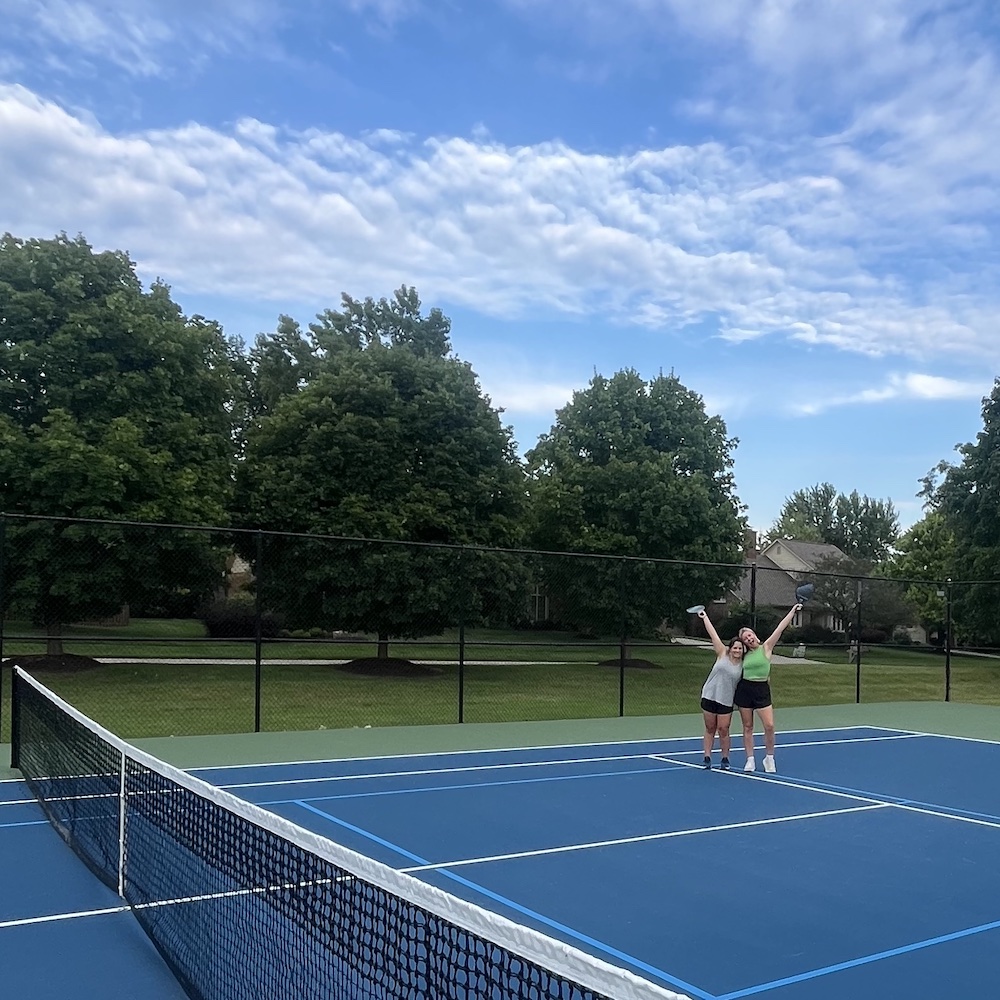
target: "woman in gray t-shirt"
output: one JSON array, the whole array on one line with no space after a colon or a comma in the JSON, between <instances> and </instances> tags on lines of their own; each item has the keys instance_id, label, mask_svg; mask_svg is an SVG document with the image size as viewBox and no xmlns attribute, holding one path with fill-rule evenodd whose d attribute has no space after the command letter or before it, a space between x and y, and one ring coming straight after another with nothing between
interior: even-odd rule
<instances>
[{"instance_id":1,"label":"woman in gray t-shirt","mask_svg":"<svg viewBox=\"0 0 1000 1000\"><path fill-rule=\"evenodd\" d=\"M719 637L713 624L703 608L698 613L710 638L717 658L701 692L701 704L705 727L703 742L704 767L711 768L711 754L717 733L720 745L722 769L729 769L730 735L734 692L742 674L742 663L744 652L744 644L738 637L725 644Z\"/></svg>"}]
</instances>

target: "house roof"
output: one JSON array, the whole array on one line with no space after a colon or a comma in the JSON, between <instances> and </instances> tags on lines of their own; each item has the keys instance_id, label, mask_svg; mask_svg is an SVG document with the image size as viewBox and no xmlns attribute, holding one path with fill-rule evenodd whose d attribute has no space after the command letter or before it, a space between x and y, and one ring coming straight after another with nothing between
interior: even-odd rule
<instances>
[{"instance_id":1,"label":"house roof","mask_svg":"<svg viewBox=\"0 0 1000 1000\"><path fill-rule=\"evenodd\" d=\"M799 581L772 561L762 552L757 558L756 589L755 601L756 605L790 606L795 603L795 589ZM751 595L751 584L752 570L748 564L732 594L742 602L749 603Z\"/></svg>"},{"instance_id":2,"label":"house roof","mask_svg":"<svg viewBox=\"0 0 1000 1000\"><path fill-rule=\"evenodd\" d=\"M844 552L835 545L826 543L820 543L787 539L779 539L781 544L810 567L814 568L822 561L833 558L846 558Z\"/></svg>"},{"instance_id":3,"label":"house roof","mask_svg":"<svg viewBox=\"0 0 1000 1000\"><path fill-rule=\"evenodd\" d=\"M755 560L748 554L746 560L748 564L739 582L731 592L735 598L748 604L751 596L751 574L750 563L755 561L757 566L755 604L759 606L790 607L796 602L795 588L806 579L804 574L826 560L846 557L836 545L785 539L778 539L757 555ZM807 569L794 570L782 567L768 555L768 551L780 544L789 553L802 563Z\"/></svg>"}]
</instances>

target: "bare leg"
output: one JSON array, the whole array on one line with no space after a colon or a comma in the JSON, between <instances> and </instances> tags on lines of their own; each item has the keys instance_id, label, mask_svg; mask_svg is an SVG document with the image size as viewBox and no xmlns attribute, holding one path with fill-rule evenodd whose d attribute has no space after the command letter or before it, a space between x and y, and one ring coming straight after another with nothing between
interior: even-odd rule
<instances>
[{"instance_id":1,"label":"bare leg","mask_svg":"<svg viewBox=\"0 0 1000 1000\"><path fill-rule=\"evenodd\" d=\"M717 724L718 718L715 714L703 710L703 714L705 730L703 737L703 750L705 758L711 756Z\"/></svg>"},{"instance_id":2,"label":"bare leg","mask_svg":"<svg viewBox=\"0 0 1000 1000\"><path fill-rule=\"evenodd\" d=\"M728 758L730 754L731 738L730 734L731 714L718 715L718 725L719 739L722 757Z\"/></svg>"},{"instance_id":3,"label":"bare leg","mask_svg":"<svg viewBox=\"0 0 1000 1000\"><path fill-rule=\"evenodd\" d=\"M763 724L765 741L765 754L773 757L775 745L775 734L773 712L773 706L769 706L757 710Z\"/></svg>"},{"instance_id":4,"label":"bare leg","mask_svg":"<svg viewBox=\"0 0 1000 1000\"><path fill-rule=\"evenodd\" d=\"M743 746L748 759L754 757L754 734L753 736L754 725L753 710L748 708L740 707L740 712L743 730Z\"/></svg>"}]
</instances>

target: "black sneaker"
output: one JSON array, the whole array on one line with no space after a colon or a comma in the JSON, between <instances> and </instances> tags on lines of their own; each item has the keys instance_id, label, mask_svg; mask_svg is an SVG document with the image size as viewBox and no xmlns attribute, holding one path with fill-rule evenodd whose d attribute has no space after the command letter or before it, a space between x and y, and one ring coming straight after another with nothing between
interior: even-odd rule
<instances>
[{"instance_id":1,"label":"black sneaker","mask_svg":"<svg viewBox=\"0 0 1000 1000\"><path fill-rule=\"evenodd\" d=\"M721 760L721 769L726 770L730 770L730 762L728 757L723 757Z\"/></svg>"},{"instance_id":2,"label":"black sneaker","mask_svg":"<svg viewBox=\"0 0 1000 1000\"><path fill-rule=\"evenodd\" d=\"M712 764L711 763L711 758L708 756L704 757L703 766L707 769L711 769Z\"/></svg>"}]
</instances>

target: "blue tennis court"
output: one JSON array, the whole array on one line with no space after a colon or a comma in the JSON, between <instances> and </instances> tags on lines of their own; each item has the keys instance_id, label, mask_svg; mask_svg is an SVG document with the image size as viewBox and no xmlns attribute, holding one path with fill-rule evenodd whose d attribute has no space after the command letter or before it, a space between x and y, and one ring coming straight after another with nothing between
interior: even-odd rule
<instances>
[{"instance_id":1,"label":"blue tennis court","mask_svg":"<svg viewBox=\"0 0 1000 1000\"><path fill-rule=\"evenodd\" d=\"M761 996L783 1000L897 996L936 998L980 991L995 980L1000 939L1000 792L993 776L1000 765L1000 745L985 741L866 727L778 734L778 774L742 773L742 752L733 753L735 771L703 770L699 739L677 739L201 769L197 775L296 823L405 873L553 936L670 989L705 1000Z\"/></svg>"}]
</instances>

